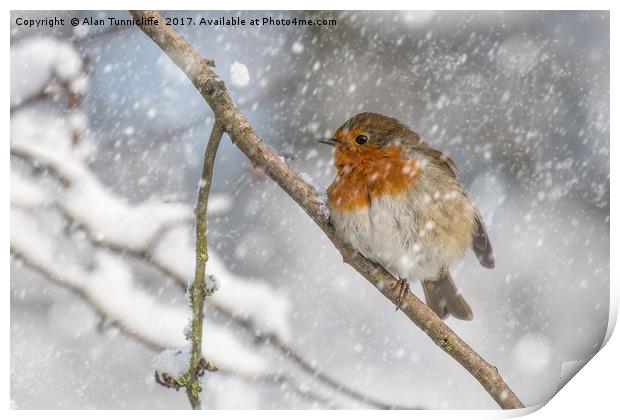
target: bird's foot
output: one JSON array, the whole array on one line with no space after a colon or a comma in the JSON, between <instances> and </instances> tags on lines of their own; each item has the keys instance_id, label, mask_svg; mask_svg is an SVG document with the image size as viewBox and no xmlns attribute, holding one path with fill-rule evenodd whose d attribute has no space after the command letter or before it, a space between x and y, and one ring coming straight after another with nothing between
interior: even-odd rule
<instances>
[{"instance_id":1,"label":"bird's foot","mask_svg":"<svg viewBox=\"0 0 620 420\"><path fill-rule=\"evenodd\" d=\"M406 296L409 292L410 290L408 280L404 279L399 278L399 279L395 286L399 290L399 294L395 311L397 311L401 308Z\"/></svg>"}]
</instances>

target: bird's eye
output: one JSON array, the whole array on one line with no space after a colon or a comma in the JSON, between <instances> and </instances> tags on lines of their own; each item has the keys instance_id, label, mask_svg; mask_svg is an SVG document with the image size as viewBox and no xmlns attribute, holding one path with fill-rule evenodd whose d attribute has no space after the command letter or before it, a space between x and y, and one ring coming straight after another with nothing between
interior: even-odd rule
<instances>
[{"instance_id":1,"label":"bird's eye","mask_svg":"<svg viewBox=\"0 0 620 420\"><path fill-rule=\"evenodd\" d=\"M356 140L355 140L357 144L361 144L359 145L366 143L368 140L367 136L363 135L358 135L360 136L357 136Z\"/></svg>"}]
</instances>

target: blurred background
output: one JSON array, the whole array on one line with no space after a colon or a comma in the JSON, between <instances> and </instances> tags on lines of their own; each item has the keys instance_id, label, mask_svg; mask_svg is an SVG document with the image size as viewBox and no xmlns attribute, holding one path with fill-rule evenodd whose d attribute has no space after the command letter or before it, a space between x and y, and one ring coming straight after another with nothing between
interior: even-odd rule
<instances>
[{"instance_id":1,"label":"blurred background","mask_svg":"<svg viewBox=\"0 0 620 420\"><path fill-rule=\"evenodd\" d=\"M426 142L454 157L460 177L484 216L496 254L496 269L484 270L470 252L452 273L475 314L471 323L448 319L448 325L497 369L526 405L545 403L568 377L562 362L587 359L601 347L608 323L609 297L609 12L181 12L162 12L166 17L320 18L337 20L336 26L175 27L202 55L215 60L215 69L260 137L296 169L326 188L334 177L331 152L312 140L329 134L358 111L374 111L396 117L416 130ZM183 287L193 274L192 212L204 149L213 120L211 111L181 71L136 27L70 25L32 28L16 25L16 18L131 18L126 12L11 12L11 399L13 408L137 409L190 408L185 395L154 384L154 369L175 370L175 359L157 354L184 346L183 329L188 317ZM203 396L208 408L374 408L493 409L497 406L479 384L342 260L329 241L292 200L247 161L225 136L217 156L209 223L210 261L207 269L218 278L220 289L207 303L205 350L221 371L205 376ZM421 297L419 283L412 290Z\"/></svg>"}]
</instances>

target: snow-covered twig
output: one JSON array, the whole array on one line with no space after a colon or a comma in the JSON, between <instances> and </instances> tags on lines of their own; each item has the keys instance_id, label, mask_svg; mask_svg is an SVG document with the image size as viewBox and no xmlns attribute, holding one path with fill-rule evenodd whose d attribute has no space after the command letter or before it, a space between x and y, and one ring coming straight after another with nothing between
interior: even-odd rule
<instances>
[{"instance_id":1,"label":"snow-covered twig","mask_svg":"<svg viewBox=\"0 0 620 420\"><path fill-rule=\"evenodd\" d=\"M46 37L33 37L25 39L10 49L11 77L10 111L13 113L41 99L48 97L54 97L62 93L68 94L69 108L73 108L88 88L87 70L76 49L69 43Z\"/></svg>"},{"instance_id":2,"label":"snow-covered twig","mask_svg":"<svg viewBox=\"0 0 620 420\"><path fill-rule=\"evenodd\" d=\"M366 259L339 238L329 220L325 218L319 194L295 172L288 167L256 134L252 127L234 103L223 82L217 76L210 66L212 62L201 57L191 44L170 26L160 25L140 25L141 30L152 39L188 77L212 109L217 119L236 146L256 165L264 169L265 173L277 183L294 201L298 203L326 235L342 255L344 261L353 267L378 289L383 295L395 304L399 299L398 281L382 267ZM522 408L523 404L504 381L497 368L489 363L478 354L447 326L440 318L412 293L408 293L403 302L402 309L405 314L432 339L434 343L463 366L470 374L474 376L500 407L507 409ZM130 11L141 22L149 22L153 19L162 22L162 16L154 11Z\"/></svg>"}]
</instances>

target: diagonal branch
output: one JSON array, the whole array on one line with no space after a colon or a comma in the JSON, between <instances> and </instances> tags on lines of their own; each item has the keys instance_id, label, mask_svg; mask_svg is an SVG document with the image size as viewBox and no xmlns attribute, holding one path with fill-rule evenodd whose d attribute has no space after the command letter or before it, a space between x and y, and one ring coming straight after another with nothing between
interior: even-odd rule
<instances>
[{"instance_id":1,"label":"diagonal branch","mask_svg":"<svg viewBox=\"0 0 620 420\"><path fill-rule=\"evenodd\" d=\"M345 243L337 235L327 216L325 204L314 189L292 170L258 137L245 117L235 105L224 84L211 69L212 61L201 58L197 51L179 34L172 27L164 25L161 15L154 11L132 11L131 13L138 21L143 32L151 38L189 78L211 108L216 118L234 143L255 165L264 169L265 173L279 185L308 215L322 230L342 255L344 261L353 267L395 305L399 297L396 279L380 266L366 259ZM523 404L504 381L496 367L487 362L459 337L419 299L410 292L405 298L402 307L403 312L432 339L434 343L463 366L471 375L475 377L493 399L504 409L522 408ZM155 20L159 24L147 24Z\"/></svg>"}]
</instances>

